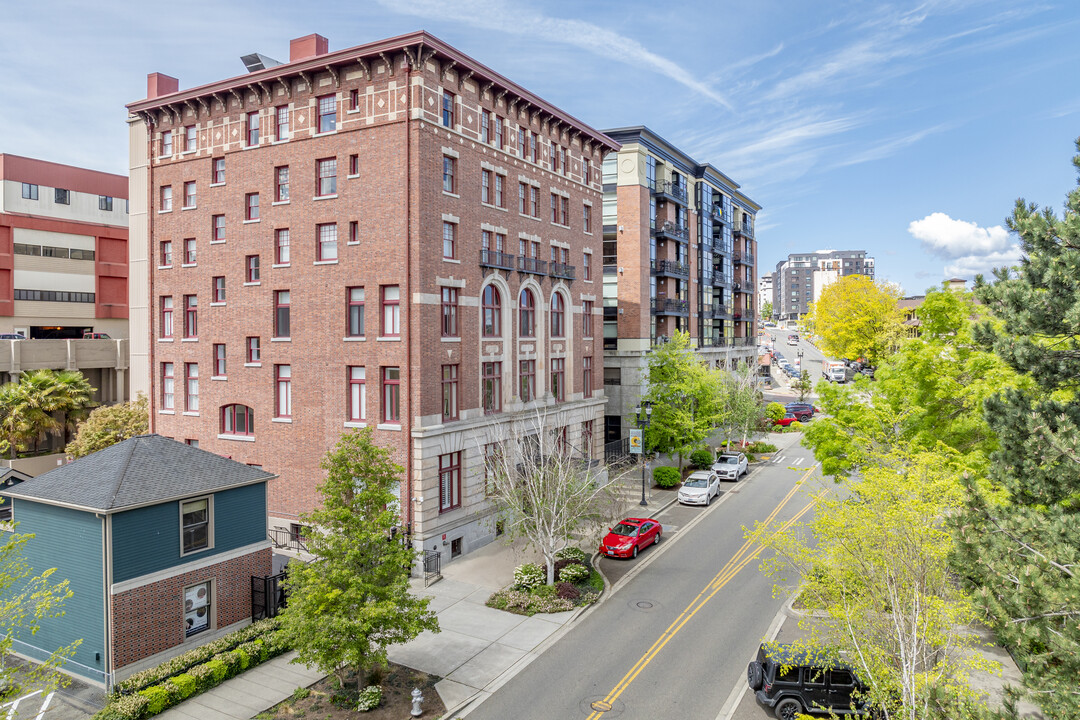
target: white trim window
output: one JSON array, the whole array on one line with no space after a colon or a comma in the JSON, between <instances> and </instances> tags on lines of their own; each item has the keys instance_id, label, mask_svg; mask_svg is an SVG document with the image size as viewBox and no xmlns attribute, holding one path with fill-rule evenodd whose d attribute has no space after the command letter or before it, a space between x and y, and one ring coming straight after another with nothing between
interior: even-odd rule
<instances>
[{"instance_id":1,"label":"white trim window","mask_svg":"<svg viewBox=\"0 0 1080 720\"><path fill-rule=\"evenodd\" d=\"M181 530L181 556L213 548L212 501L212 495L199 498L180 502Z\"/></svg>"}]
</instances>

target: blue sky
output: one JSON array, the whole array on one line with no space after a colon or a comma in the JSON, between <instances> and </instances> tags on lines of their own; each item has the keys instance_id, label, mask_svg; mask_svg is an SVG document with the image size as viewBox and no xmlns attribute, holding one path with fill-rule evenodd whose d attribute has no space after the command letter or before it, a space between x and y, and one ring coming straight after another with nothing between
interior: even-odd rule
<instances>
[{"instance_id":1,"label":"blue sky","mask_svg":"<svg viewBox=\"0 0 1080 720\"><path fill-rule=\"evenodd\" d=\"M931 0L906 2L762 0L679 2L528 0L356 0L345 2L186 0L182 4L42 1L0 8L6 38L0 46L0 85L6 93L0 113L0 151L123 173L127 170L125 103L145 97L145 74L157 70L180 78L181 89L244 73L239 56L256 51L287 61L289 39L316 32L329 37L331 51L419 29L427 30L597 128L645 124L701 161L711 162L743 185L743 190L764 207L757 225L761 273L791 252L825 249L865 249L877 257L877 274L916 294L952 275L964 277L1016 260L1015 238L1003 227L1017 197L1059 209L1077 177L1070 161L1080 126L1080 1Z\"/></svg>"}]
</instances>

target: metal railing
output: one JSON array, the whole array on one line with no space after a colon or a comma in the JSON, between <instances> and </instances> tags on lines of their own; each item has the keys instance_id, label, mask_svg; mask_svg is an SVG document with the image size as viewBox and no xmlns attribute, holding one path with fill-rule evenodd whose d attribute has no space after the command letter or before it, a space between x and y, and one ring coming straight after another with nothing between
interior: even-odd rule
<instances>
[{"instance_id":1,"label":"metal railing","mask_svg":"<svg viewBox=\"0 0 1080 720\"><path fill-rule=\"evenodd\" d=\"M441 552L434 550L424 550L423 564L424 576L424 582L426 587L442 578L441 573Z\"/></svg>"},{"instance_id":2,"label":"metal railing","mask_svg":"<svg viewBox=\"0 0 1080 720\"><path fill-rule=\"evenodd\" d=\"M704 306L702 313L703 318L721 318L730 314L730 310L728 306L722 303L712 303L714 304Z\"/></svg>"},{"instance_id":3,"label":"metal railing","mask_svg":"<svg viewBox=\"0 0 1080 720\"><path fill-rule=\"evenodd\" d=\"M751 223L739 221L739 222L734 223L734 232L741 234L747 237L754 237L753 227Z\"/></svg>"},{"instance_id":4,"label":"metal railing","mask_svg":"<svg viewBox=\"0 0 1080 720\"><path fill-rule=\"evenodd\" d=\"M251 576L251 613L252 622L266 618L277 616L282 609L287 605L287 594L284 582L287 573L284 571L275 575L267 576Z\"/></svg>"},{"instance_id":5,"label":"metal railing","mask_svg":"<svg viewBox=\"0 0 1080 720\"><path fill-rule=\"evenodd\" d=\"M629 438L623 438L621 439L606 443L604 447L604 463L610 466L630 462L632 458L629 449Z\"/></svg>"},{"instance_id":6,"label":"metal railing","mask_svg":"<svg viewBox=\"0 0 1080 720\"><path fill-rule=\"evenodd\" d=\"M688 265L677 261L663 260L658 260L653 266L655 275L669 275L678 277L689 278L690 269Z\"/></svg>"},{"instance_id":7,"label":"metal railing","mask_svg":"<svg viewBox=\"0 0 1080 720\"><path fill-rule=\"evenodd\" d=\"M665 237L679 241L687 242L689 238L689 228L684 225L679 225L670 221L664 221L660 226L655 229L655 234L658 238Z\"/></svg>"},{"instance_id":8,"label":"metal railing","mask_svg":"<svg viewBox=\"0 0 1080 720\"><path fill-rule=\"evenodd\" d=\"M711 217L725 223L729 223L730 221L729 213L725 213L722 205L717 205L713 204L711 214L710 212Z\"/></svg>"},{"instance_id":9,"label":"metal railing","mask_svg":"<svg viewBox=\"0 0 1080 720\"><path fill-rule=\"evenodd\" d=\"M754 265L754 257L752 253L734 253L733 258L733 262L737 264L750 265Z\"/></svg>"},{"instance_id":10,"label":"metal railing","mask_svg":"<svg viewBox=\"0 0 1080 720\"><path fill-rule=\"evenodd\" d=\"M547 274L547 265L546 261L524 256L517 256L517 269L522 272L544 275Z\"/></svg>"},{"instance_id":11,"label":"metal railing","mask_svg":"<svg viewBox=\"0 0 1080 720\"><path fill-rule=\"evenodd\" d=\"M481 249L480 254L479 265L483 267L492 267L510 270L514 269L515 261L515 256L510 254L495 250L485 249Z\"/></svg>"},{"instance_id":12,"label":"metal railing","mask_svg":"<svg viewBox=\"0 0 1080 720\"><path fill-rule=\"evenodd\" d=\"M670 198L678 202L685 204L687 201L687 186L683 183L677 183L670 181L656 183L655 187L650 189L661 198Z\"/></svg>"},{"instance_id":13,"label":"metal railing","mask_svg":"<svg viewBox=\"0 0 1080 720\"><path fill-rule=\"evenodd\" d=\"M268 529L268 537L275 548L308 553L309 551L306 546L305 542L305 538L302 534L294 533L290 530L286 528L273 527Z\"/></svg>"},{"instance_id":14,"label":"metal railing","mask_svg":"<svg viewBox=\"0 0 1080 720\"><path fill-rule=\"evenodd\" d=\"M549 274L554 277L558 277L571 280L575 279L575 275L576 267L571 265L557 262L550 262Z\"/></svg>"},{"instance_id":15,"label":"metal railing","mask_svg":"<svg viewBox=\"0 0 1080 720\"><path fill-rule=\"evenodd\" d=\"M689 314L689 301L668 299L651 299L651 311L656 314Z\"/></svg>"}]
</instances>

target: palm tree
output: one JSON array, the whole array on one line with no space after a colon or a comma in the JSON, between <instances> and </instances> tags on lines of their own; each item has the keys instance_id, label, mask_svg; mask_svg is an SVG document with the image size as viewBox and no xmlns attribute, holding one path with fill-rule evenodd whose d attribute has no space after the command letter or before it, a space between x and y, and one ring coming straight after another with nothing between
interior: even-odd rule
<instances>
[{"instance_id":1,"label":"palm tree","mask_svg":"<svg viewBox=\"0 0 1080 720\"><path fill-rule=\"evenodd\" d=\"M55 372L47 369L25 372L18 381L23 394L22 412L27 426L26 430L27 436L23 444L33 443L36 452L40 436L43 432L51 432L61 429L62 425L53 415L64 407L64 399L61 393L61 389L56 380Z\"/></svg>"},{"instance_id":2,"label":"palm tree","mask_svg":"<svg viewBox=\"0 0 1080 720\"><path fill-rule=\"evenodd\" d=\"M31 385L21 382L10 383L0 388L0 429L8 446L10 458L15 459L18 449L24 449L32 442L36 444L38 438L43 431L57 427L59 423L46 411L41 406L41 397L32 392Z\"/></svg>"},{"instance_id":3,"label":"palm tree","mask_svg":"<svg viewBox=\"0 0 1080 720\"><path fill-rule=\"evenodd\" d=\"M0 388L0 434L5 440L12 459L20 448L24 449L32 443L36 449L41 433L64 430L66 439L68 429L93 405L92 394L94 390L82 374L76 371L43 369L24 373L18 383L10 383ZM63 423L53 416L57 413L63 413Z\"/></svg>"},{"instance_id":4,"label":"palm tree","mask_svg":"<svg viewBox=\"0 0 1080 720\"><path fill-rule=\"evenodd\" d=\"M86 418L90 409L96 405L93 399L93 394L95 390L81 372L68 370L51 371L56 388L56 396L58 400L57 410L64 414L63 422L64 440L65 445L70 439L70 434L80 422Z\"/></svg>"}]
</instances>

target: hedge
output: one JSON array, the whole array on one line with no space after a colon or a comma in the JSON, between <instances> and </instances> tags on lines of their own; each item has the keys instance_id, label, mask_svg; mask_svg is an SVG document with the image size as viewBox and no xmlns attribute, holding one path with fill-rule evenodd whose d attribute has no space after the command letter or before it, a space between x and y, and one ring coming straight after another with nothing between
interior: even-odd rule
<instances>
[{"instance_id":1,"label":"hedge","mask_svg":"<svg viewBox=\"0 0 1080 720\"><path fill-rule=\"evenodd\" d=\"M93 716L93 720L140 720L151 717L193 696L204 692L258 664L289 650L276 618L258 622L131 677L121 683L117 683L106 707ZM148 683L149 678L158 678L153 684ZM193 658L200 658L197 664L193 664Z\"/></svg>"},{"instance_id":2,"label":"hedge","mask_svg":"<svg viewBox=\"0 0 1080 720\"><path fill-rule=\"evenodd\" d=\"M706 469L711 467L714 461L714 457L711 451L704 449L700 449L692 452L690 456L690 462L693 467L697 469Z\"/></svg>"},{"instance_id":3,"label":"hedge","mask_svg":"<svg viewBox=\"0 0 1080 720\"><path fill-rule=\"evenodd\" d=\"M668 488L673 487L679 484L681 478L678 468L667 466L662 466L654 469L653 474L653 478L656 485L663 488Z\"/></svg>"}]
</instances>

